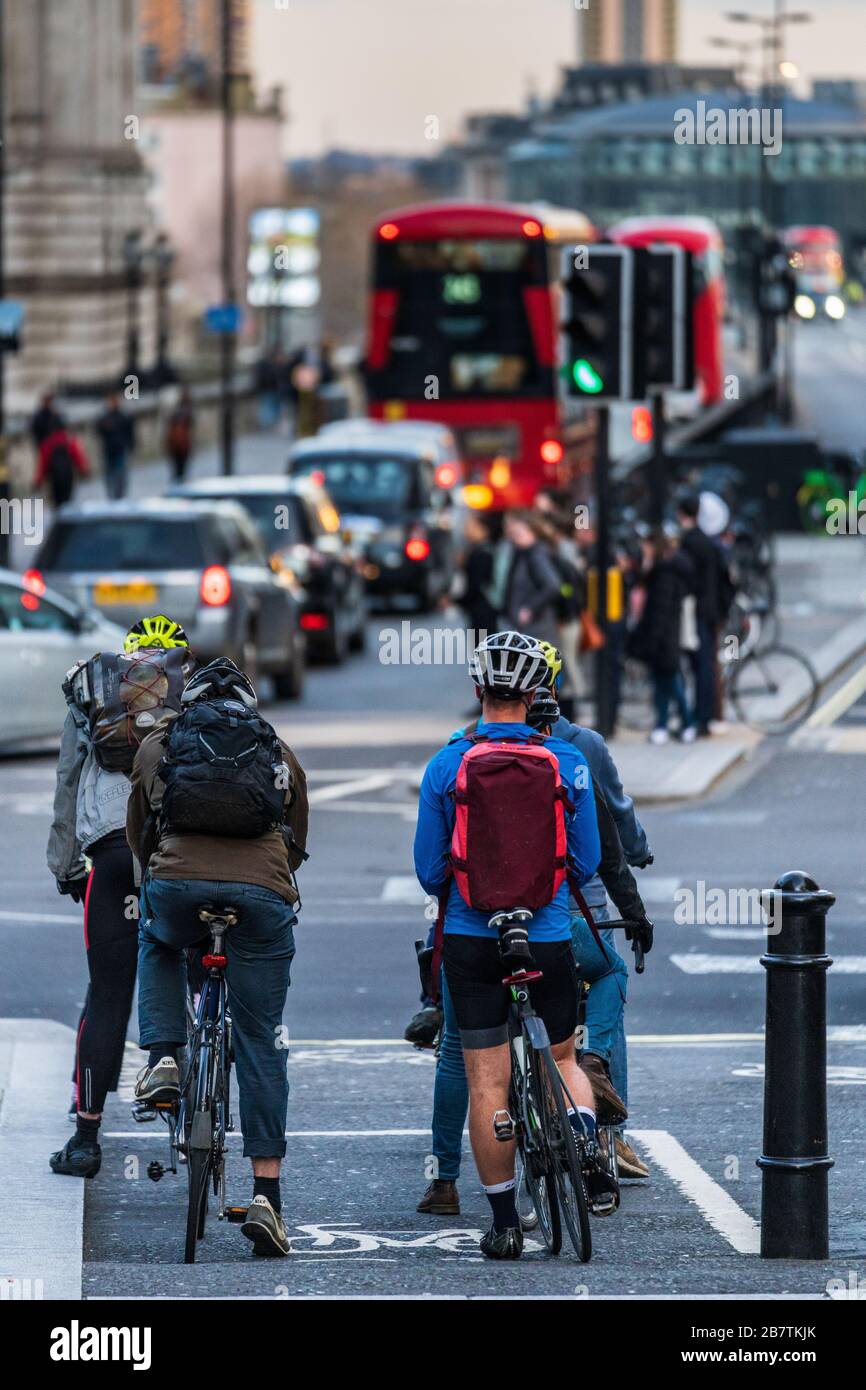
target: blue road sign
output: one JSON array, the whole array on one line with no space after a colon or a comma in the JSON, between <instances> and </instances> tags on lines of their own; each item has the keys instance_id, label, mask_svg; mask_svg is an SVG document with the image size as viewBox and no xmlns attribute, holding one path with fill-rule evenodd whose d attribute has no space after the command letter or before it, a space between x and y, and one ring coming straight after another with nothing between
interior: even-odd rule
<instances>
[{"instance_id":1,"label":"blue road sign","mask_svg":"<svg viewBox=\"0 0 866 1390\"><path fill-rule=\"evenodd\" d=\"M24 314L24 307L21 302L9 300L0 300L0 342L17 342L23 324Z\"/></svg>"},{"instance_id":2,"label":"blue road sign","mask_svg":"<svg viewBox=\"0 0 866 1390\"><path fill-rule=\"evenodd\" d=\"M204 315L204 321L207 331L217 334L235 334L240 331L242 320L242 308L239 304L225 303L213 305L207 308Z\"/></svg>"}]
</instances>

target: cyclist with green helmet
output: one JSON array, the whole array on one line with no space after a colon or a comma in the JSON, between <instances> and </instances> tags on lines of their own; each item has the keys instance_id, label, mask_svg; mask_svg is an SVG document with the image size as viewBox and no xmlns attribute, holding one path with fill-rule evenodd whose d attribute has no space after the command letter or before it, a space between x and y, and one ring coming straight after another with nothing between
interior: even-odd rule
<instances>
[{"instance_id":1,"label":"cyclist with green helmet","mask_svg":"<svg viewBox=\"0 0 866 1390\"><path fill-rule=\"evenodd\" d=\"M58 763L53 816L47 851L47 863L57 882L58 891L84 906L84 939L90 980L77 1034L71 1115L76 1125L75 1133L49 1160L55 1173L83 1177L94 1177L101 1166L99 1128L107 1092L117 1087L135 984L138 946L138 891L125 831L130 784L126 771L105 767L96 744L105 731L105 720L94 730L94 709L97 696L94 673L99 663L110 663L120 670L124 659L117 654L100 654L71 668L63 685L67 709ZM181 625L161 614L145 617L131 627L123 644L126 657L147 653L190 648ZM161 710L146 711L146 728L151 731ZM192 659L182 665L191 674Z\"/></svg>"}]
</instances>

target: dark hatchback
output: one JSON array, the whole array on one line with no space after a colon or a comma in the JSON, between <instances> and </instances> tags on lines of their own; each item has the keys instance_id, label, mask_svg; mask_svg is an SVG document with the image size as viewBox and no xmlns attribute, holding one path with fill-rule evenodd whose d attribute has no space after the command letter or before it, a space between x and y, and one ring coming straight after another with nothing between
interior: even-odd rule
<instances>
[{"instance_id":1,"label":"dark hatchback","mask_svg":"<svg viewBox=\"0 0 866 1390\"><path fill-rule=\"evenodd\" d=\"M291 479L308 478L326 488L363 558L368 594L388 599L410 597L421 612L430 609L449 587L454 559L454 505L448 490L437 484L434 464L427 451L405 439L390 445L377 437L352 439L351 443L332 441L326 435L297 443L289 452L288 469Z\"/></svg>"},{"instance_id":2,"label":"dark hatchback","mask_svg":"<svg viewBox=\"0 0 866 1390\"><path fill-rule=\"evenodd\" d=\"M342 662L351 650L362 650L365 641L366 593L358 557L344 539L340 517L327 492L312 479L287 480L277 475L255 475L200 479L171 488L170 495L198 500L232 500L244 507L259 532L275 572L291 572L301 588L301 622L310 655L332 663Z\"/></svg>"}]
</instances>

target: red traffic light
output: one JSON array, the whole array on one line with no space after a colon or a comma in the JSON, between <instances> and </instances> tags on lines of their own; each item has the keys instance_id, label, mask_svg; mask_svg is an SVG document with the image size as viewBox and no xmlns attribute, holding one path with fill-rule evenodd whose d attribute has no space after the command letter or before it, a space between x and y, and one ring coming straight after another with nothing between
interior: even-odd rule
<instances>
[{"instance_id":1,"label":"red traffic light","mask_svg":"<svg viewBox=\"0 0 866 1390\"><path fill-rule=\"evenodd\" d=\"M653 419L651 409L645 406L637 406L633 408L631 425L633 438L636 442L643 443L651 442L653 438Z\"/></svg>"}]
</instances>

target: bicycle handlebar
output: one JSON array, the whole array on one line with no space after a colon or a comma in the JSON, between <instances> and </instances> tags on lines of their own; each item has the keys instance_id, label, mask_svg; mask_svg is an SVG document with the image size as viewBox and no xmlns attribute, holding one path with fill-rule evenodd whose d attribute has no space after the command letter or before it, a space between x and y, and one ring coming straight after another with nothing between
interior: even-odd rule
<instances>
[{"instance_id":1,"label":"bicycle handlebar","mask_svg":"<svg viewBox=\"0 0 866 1390\"><path fill-rule=\"evenodd\" d=\"M645 953L639 939L636 935L632 940L631 944L635 959L635 973L640 974L645 972ZM632 929L640 924L633 920L619 919L611 921L604 921L597 924L600 930Z\"/></svg>"}]
</instances>

